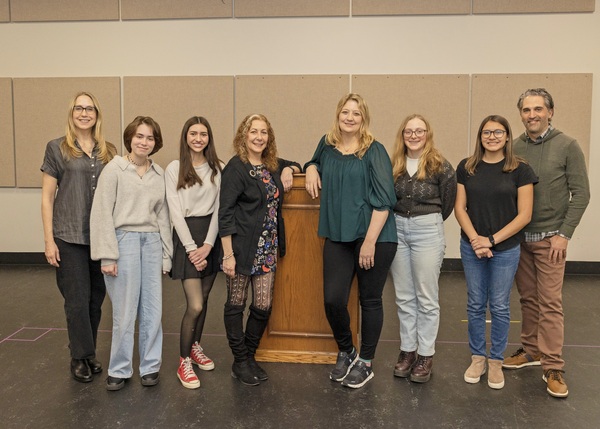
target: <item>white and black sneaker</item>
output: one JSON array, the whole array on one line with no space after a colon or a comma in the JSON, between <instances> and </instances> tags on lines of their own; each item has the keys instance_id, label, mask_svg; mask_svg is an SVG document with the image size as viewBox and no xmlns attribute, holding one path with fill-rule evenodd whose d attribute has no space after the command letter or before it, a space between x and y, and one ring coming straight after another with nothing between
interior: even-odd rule
<instances>
[{"instance_id":1,"label":"white and black sneaker","mask_svg":"<svg viewBox=\"0 0 600 429\"><path fill-rule=\"evenodd\" d=\"M358 360L349 373L344 379L342 385L347 387L354 388L359 388L365 385L368 381L374 377L372 366L368 365L362 360Z\"/></svg>"},{"instance_id":2,"label":"white and black sneaker","mask_svg":"<svg viewBox=\"0 0 600 429\"><path fill-rule=\"evenodd\" d=\"M335 368L330 372L330 379L334 381L341 382L348 374L358 359L358 354L354 348L353 351L349 354L345 352L339 352L338 354Z\"/></svg>"}]
</instances>

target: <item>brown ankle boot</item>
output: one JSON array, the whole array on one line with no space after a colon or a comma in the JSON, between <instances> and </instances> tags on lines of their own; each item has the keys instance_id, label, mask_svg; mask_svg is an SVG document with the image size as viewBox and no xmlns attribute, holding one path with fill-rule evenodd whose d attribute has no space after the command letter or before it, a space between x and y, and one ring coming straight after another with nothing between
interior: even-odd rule
<instances>
[{"instance_id":1,"label":"brown ankle boot","mask_svg":"<svg viewBox=\"0 0 600 429\"><path fill-rule=\"evenodd\" d=\"M417 355L417 360L412 369L410 376L410 381L420 383L424 383L430 380L432 370L433 360L433 356L425 356Z\"/></svg>"},{"instance_id":2,"label":"brown ankle boot","mask_svg":"<svg viewBox=\"0 0 600 429\"><path fill-rule=\"evenodd\" d=\"M398 361L395 366L394 371L394 376L399 377L405 378L409 376L415 363L417 359L417 355L415 351L409 352L401 351L398 358Z\"/></svg>"}]
</instances>

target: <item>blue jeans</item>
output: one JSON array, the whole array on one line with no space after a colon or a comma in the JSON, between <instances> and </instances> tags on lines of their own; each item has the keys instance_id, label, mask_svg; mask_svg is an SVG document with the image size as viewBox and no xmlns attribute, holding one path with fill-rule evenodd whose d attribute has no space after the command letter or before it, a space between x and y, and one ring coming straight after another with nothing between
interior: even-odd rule
<instances>
[{"instance_id":1,"label":"blue jeans","mask_svg":"<svg viewBox=\"0 0 600 429\"><path fill-rule=\"evenodd\" d=\"M491 318L491 337L490 358L496 360L502 360L507 345L510 320L510 293L520 257L520 245L507 250L499 251L492 250L493 257L478 259L471 247L470 243L461 238L460 249L467 286L467 307L469 343L472 355L486 356L486 311L489 302Z\"/></svg>"},{"instance_id":2,"label":"blue jeans","mask_svg":"<svg viewBox=\"0 0 600 429\"><path fill-rule=\"evenodd\" d=\"M391 266L391 272L395 290L397 309L400 327L401 350L408 352L416 351L423 356L432 356L435 352L435 343L438 331L440 314L438 281L445 249L445 241L442 215L437 213L407 218L395 214L398 242L397 251Z\"/></svg>"},{"instance_id":3,"label":"blue jeans","mask_svg":"<svg viewBox=\"0 0 600 429\"><path fill-rule=\"evenodd\" d=\"M161 365L162 343L163 338L161 321L162 311L162 242L158 232L136 232L116 230L119 252L119 258L117 262L117 277L105 276L106 288L112 302L113 314L113 328L110 360L108 374L113 377L130 378L133 373L132 364L136 318L139 314L139 346L140 362L139 371L141 376L159 371Z\"/></svg>"}]
</instances>

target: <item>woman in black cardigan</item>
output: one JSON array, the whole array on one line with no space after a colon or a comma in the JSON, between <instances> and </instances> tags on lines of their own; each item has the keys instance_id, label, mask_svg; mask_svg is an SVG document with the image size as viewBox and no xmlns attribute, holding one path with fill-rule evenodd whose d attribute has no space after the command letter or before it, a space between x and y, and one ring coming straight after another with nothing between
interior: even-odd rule
<instances>
[{"instance_id":1,"label":"woman in black cardigan","mask_svg":"<svg viewBox=\"0 0 600 429\"><path fill-rule=\"evenodd\" d=\"M222 267L226 276L227 294L224 315L227 337L234 356L231 375L247 385L256 385L268 379L267 373L256 363L254 356L270 316L277 258L285 255L285 232L281 209L283 196L282 192L291 189L293 172L301 172L299 164L277 158L277 150L273 130L265 115L254 114L246 117L239 126L234 141L235 155L222 172L219 215L219 230L223 247ZM243 325L243 317L250 283L254 291L245 333Z\"/></svg>"}]
</instances>

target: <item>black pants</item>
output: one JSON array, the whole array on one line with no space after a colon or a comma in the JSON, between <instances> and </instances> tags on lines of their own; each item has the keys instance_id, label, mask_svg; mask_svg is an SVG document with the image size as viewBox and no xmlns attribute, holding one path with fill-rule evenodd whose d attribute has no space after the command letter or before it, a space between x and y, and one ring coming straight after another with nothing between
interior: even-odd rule
<instances>
[{"instance_id":1,"label":"black pants","mask_svg":"<svg viewBox=\"0 0 600 429\"><path fill-rule=\"evenodd\" d=\"M323 252L323 268L325 312L340 351L350 352L353 347L349 313L347 308L352 281L356 273L358 279L359 297L361 308L361 338L360 357L373 360L383 324L383 317L382 294L388 272L395 255L397 247L397 243L377 243L375 252L374 265L371 269L365 270L359 267L358 259L363 240L358 240L351 242L336 242L326 239Z\"/></svg>"},{"instance_id":2,"label":"black pants","mask_svg":"<svg viewBox=\"0 0 600 429\"><path fill-rule=\"evenodd\" d=\"M59 266L56 270L57 285L65 301L64 306L67 324L71 357L76 359L95 358L97 333L101 318L101 309L106 293L104 277L101 271L100 261L92 261L90 257L90 246L68 243L59 239L55 239L60 255Z\"/></svg>"}]
</instances>

